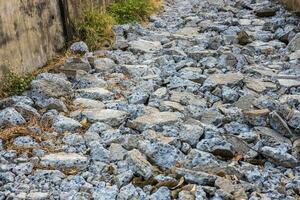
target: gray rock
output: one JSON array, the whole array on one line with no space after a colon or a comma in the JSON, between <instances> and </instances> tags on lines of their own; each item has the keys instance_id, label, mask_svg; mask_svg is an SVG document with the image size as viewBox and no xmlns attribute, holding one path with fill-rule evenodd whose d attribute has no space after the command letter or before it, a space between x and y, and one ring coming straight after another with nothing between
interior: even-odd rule
<instances>
[{"instance_id":1,"label":"gray rock","mask_svg":"<svg viewBox=\"0 0 300 200\"><path fill-rule=\"evenodd\" d=\"M287 47L290 51L295 51L300 50L300 33L297 33L289 43Z\"/></svg>"},{"instance_id":2,"label":"gray rock","mask_svg":"<svg viewBox=\"0 0 300 200\"><path fill-rule=\"evenodd\" d=\"M288 125L291 126L291 127L299 130L300 128L300 122L299 124L300 120L300 111L294 110L296 111L294 111L292 116L288 122Z\"/></svg>"},{"instance_id":3,"label":"gray rock","mask_svg":"<svg viewBox=\"0 0 300 200\"><path fill-rule=\"evenodd\" d=\"M13 108L7 108L5 109L0 111L0 128L7 128L12 127L23 124L26 122L25 120L20 113L19 113Z\"/></svg>"},{"instance_id":4,"label":"gray rock","mask_svg":"<svg viewBox=\"0 0 300 200\"><path fill-rule=\"evenodd\" d=\"M130 170L123 172L119 174L115 177L115 182L119 188L120 188L125 185L129 184L132 179L134 176L133 172Z\"/></svg>"},{"instance_id":5,"label":"gray rock","mask_svg":"<svg viewBox=\"0 0 300 200\"><path fill-rule=\"evenodd\" d=\"M212 138L210 139L204 139L200 141L197 145L197 149L204 151L206 151L219 156L226 158L231 158L235 155L235 151L232 144L223 139L219 138Z\"/></svg>"},{"instance_id":6,"label":"gray rock","mask_svg":"<svg viewBox=\"0 0 300 200\"><path fill-rule=\"evenodd\" d=\"M187 169L181 168L176 168L175 171L178 174L184 177L187 182L193 183L201 185L206 185L213 186L217 177L213 175L211 175L207 173L199 171L195 171Z\"/></svg>"},{"instance_id":7,"label":"gray rock","mask_svg":"<svg viewBox=\"0 0 300 200\"><path fill-rule=\"evenodd\" d=\"M270 126L276 131L289 138L290 137L292 137L292 133L285 121L274 111L269 114Z\"/></svg>"},{"instance_id":8,"label":"gray rock","mask_svg":"<svg viewBox=\"0 0 300 200\"><path fill-rule=\"evenodd\" d=\"M266 158L270 160L270 161L283 166L292 168L298 165L298 160L293 156L283 151L282 149L278 148L274 148L266 146L264 146L263 148L262 146L261 152Z\"/></svg>"},{"instance_id":9,"label":"gray rock","mask_svg":"<svg viewBox=\"0 0 300 200\"><path fill-rule=\"evenodd\" d=\"M132 51L136 53L148 53L158 51L162 49L162 46L160 42L155 41L155 42L139 39L139 40L129 42L129 49Z\"/></svg>"},{"instance_id":10,"label":"gray rock","mask_svg":"<svg viewBox=\"0 0 300 200\"><path fill-rule=\"evenodd\" d=\"M23 102L20 102L18 103L14 106L15 110L19 112L24 118L27 122L28 121L31 119L39 119L40 117L40 115L37 110L30 106L30 105L22 103Z\"/></svg>"},{"instance_id":11,"label":"gray rock","mask_svg":"<svg viewBox=\"0 0 300 200\"><path fill-rule=\"evenodd\" d=\"M87 167L88 161L87 157L74 153L66 153L60 152L62 153L54 153L46 155L42 157L41 156L40 164L42 167L46 167L52 169L59 169L63 170L70 169L76 169L81 170Z\"/></svg>"},{"instance_id":12,"label":"gray rock","mask_svg":"<svg viewBox=\"0 0 300 200\"><path fill-rule=\"evenodd\" d=\"M30 136L20 136L16 138L15 139L13 144L17 147L20 148L34 148L38 146L37 142Z\"/></svg>"},{"instance_id":13,"label":"gray rock","mask_svg":"<svg viewBox=\"0 0 300 200\"><path fill-rule=\"evenodd\" d=\"M150 196L150 200L171 200L171 192L167 187L163 186L164 187L161 187L154 193Z\"/></svg>"},{"instance_id":14,"label":"gray rock","mask_svg":"<svg viewBox=\"0 0 300 200\"><path fill-rule=\"evenodd\" d=\"M192 125L186 124L182 127L184 127L182 131L180 131L179 136L179 138L183 141L188 143L193 146L197 144L200 138L203 134L203 128L199 126L195 125Z\"/></svg>"},{"instance_id":15,"label":"gray rock","mask_svg":"<svg viewBox=\"0 0 300 200\"><path fill-rule=\"evenodd\" d=\"M142 178L149 179L153 174L153 168L152 166L147 160L138 150L135 149L128 152L128 159L127 159L129 164L132 169L132 171L138 175L144 177Z\"/></svg>"},{"instance_id":16,"label":"gray rock","mask_svg":"<svg viewBox=\"0 0 300 200\"><path fill-rule=\"evenodd\" d=\"M127 152L122 146L122 145L114 143L109 147L109 155L110 161L116 161L123 160L127 153Z\"/></svg>"},{"instance_id":17,"label":"gray rock","mask_svg":"<svg viewBox=\"0 0 300 200\"><path fill-rule=\"evenodd\" d=\"M71 45L70 48L70 49L72 53L76 53L83 54L89 52L89 50L87 44L82 41L78 42L76 42Z\"/></svg>"},{"instance_id":18,"label":"gray rock","mask_svg":"<svg viewBox=\"0 0 300 200\"><path fill-rule=\"evenodd\" d=\"M95 161L99 161L108 163L109 161L109 151L103 147L99 141L93 141L89 143L89 144L91 159Z\"/></svg>"},{"instance_id":19,"label":"gray rock","mask_svg":"<svg viewBox=\"0 0 300 200\"><path fill-rule=\"evenodd\" d=\"M86 72L90 72L92 69L91 65L90 64L87 59L83 58L74 57L72 58L68 58L65 63L61 70L63 70L67 75L72 77L73 74L76 73L77 70L81 70Z\"/></svg>"},{"instance_id":20,"label":"gray rock","mask_svg":"<svg viewBox=\"0 0 300 200\"><path fill-rule=\"evenodd\" d=\"M71 118L66 117L61 115L59 115L55 117L53 121L53 125L52 126L54 130L61 133L69 131L70 132L76 131L77 130L83 126L77 121Z\"/></svg>"},{"instance_id":21,"label":"gray rock","mask_svg":"<svg viewBox=\"0 0 300 200\"><path fill-rule=\"evenodd\" d=\"M160 126L172 124L177 122L180 121L180 116L178 113L168 112L158 112L156 113L150 113L150 114L139 117L134 120L128 122L129 127L133 128L137 130L142 131L151 128L162 127Z\"/></svg>"},{"instance_id":22,"label":"gray rock","mask_svg":"<svg viewBox=\"0 0 300 200\"><path fill-rule=\"evenodd\" d=\"M93 193L93 199L102 200L111 200L116 199L119 191L118 190L117 186L115 185L113 186L108 186L100 188L97 188Z\"/></svg>"},{"instance_id":23,"label":"gray rock","mask_svg":"<svg viewBox=\"0 0 300 200\"><path fill-rule=\"evenodd\" d=\"M97 87L93 88L87 88L76 90L75 96L78 98L85 98L90 99L103 101L104 100L109 100L113 98L113 93L103 88L100 88Z\"/></svg>"},{"instance_id":24,"label":"gray rock","mask_svg":"<svg viewBox=\"0 0 300 200\"><path fill-rule=\"evenodd\" d=\"M102 122L114 127L117 127L124 123L128 114L126 112L117 110L105 109L103 110L98 111L96 110L84 110L82 113L83 116L87 118L90 122Z\"/></svg>"},{"instance_id":25,"label":"gray rock","mask_svg":"<svg viewBox=\"0 0 300 200\"><path fill-rule=\"evenodd\" d=\"M47 97L56 97L54 98L60 97L64 97L70 95L72 91L72 87L70 82L69 82L65 76L58 74L57 74L44 73L37 76L36 80L32 81L31 84L31 89L35 96L37 96L41 95Z\"/></svg>"},{"instance_id":26,"label":"gray rock","mask_svg":"<svg viewBox=\"0 0 300 200\"><path fill-rule=\"evenodd\" d=\"M99 58L94 61L94 67L97 73L110 73L114 71L116 66L115 62L111 59L107 58Z\"/></svg>"}]
</instances>

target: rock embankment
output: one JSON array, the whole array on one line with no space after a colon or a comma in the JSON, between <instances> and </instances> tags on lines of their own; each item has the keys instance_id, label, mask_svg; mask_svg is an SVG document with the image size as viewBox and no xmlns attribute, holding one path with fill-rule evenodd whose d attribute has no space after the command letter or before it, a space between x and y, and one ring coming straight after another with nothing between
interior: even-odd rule
<instances>
[{"instance_id":1,"label":"rock embankment","mask_svg":"<svg viewBox=\"0 0 300 200\"><path fill-rule=\"evenodd\" d=\"M299 199L300 177L299 157L300 149L300 35L299 20L284 10L282 6L271 1L176 0L165 4L165 10L160 16L150 17L150 22L145 28L138 24L115 26L116 40L113 49L91 52L83 42L72 45L71 50L85 56L68 58L60 74L48 73L40 74L31 84L31 90L20 96L14 96L0 101L0 126L2 130L0 137L0 199L49 199L154 200L253 199Z\"/></svg>"}]
</instances>

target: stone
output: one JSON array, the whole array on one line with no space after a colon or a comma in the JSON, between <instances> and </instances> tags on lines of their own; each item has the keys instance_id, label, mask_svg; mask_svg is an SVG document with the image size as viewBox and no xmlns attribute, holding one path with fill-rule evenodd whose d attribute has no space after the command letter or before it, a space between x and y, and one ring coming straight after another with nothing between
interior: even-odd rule
<instances>
[{"instance_id":1,"label":"stone","mask_svg":"<svg viewBox=\"0 0 300 200\"><path fill-rule=\"evenodd\" d=\"M155 192L150 196L150 200L171 200L171 192L167 187L163 186L164 187L161 187Z\"/></svg>"},{"instance_id":2,"label":"stone","mask_svg":"<svg viewBox=\"0 0 300 200\"><path fill-rule=\"evenodd\" d=\"M93 141L89 143L89 144L91 159L95 161L105 162L108 163L110 158L110 155L108 150L104 148L100 142L98 141Z\"/></svg>"},{"instance_id":3,"label":"stone","mask_svg":"<svg viewBox=\"0 0 300 200\"><path fill-rule=\"evenodd\" d=\"M108 58L99 58L94 61L94 67L97 73L108 73L113 72L116 66L116 64L112 59Z\"/></svg>"},{"instance_id":4,"label":"stone","mask_svg":"<svg viewBox=\"0 0 300 200\"><path fill-rule=\"evenodd\" d=\"M269 114L270 125L272 128L273 129L278 132L284 136L288 137L288 138L292 137L292 133L285 121L274 111Z\"/></svg>"},{"instance_id":5,"label":"stone","mask_svg":"<svg viewBox=\"0 0 300 200\"><path fill-rule=\"evenodd\" d=\"M82 127L82 125L77 121L71 118L66 117L61 115L59 115L55 117L53 121L53 125L52 126L54 130L60 133L69 132L71 132L76 131Z\"/></svg>"},{"instance_id":6,"label":"stone","mask_svg":"<svg viewBox=\"0 0 300 200\"><path fill-rule=\"evenodd\" d=\"M180 121L180 116L177 114L179 113L171 112L157 112L146 115L144 115L133 120L128 122L129 127L133 128L140 131L147 130L145 129L160 127L166 125L172 124L177 122Z\"/></svg>"},{"instance_id":7,"label":"stone","mask_svg":"<svg viewBox=\"0 0 300 200\"><path fill-rule=\"evenodd\" d=\"M186 181L190 183L194 183L200 185L207 185L212 186L214 185L217 178L216 176L212 175L209 174L204 172L191 170L182 168L175 168L175 173L184 177Z\"/></svg>"},{"instance_id":8,"label":"stone","mask_svg":"<svg viewBox=\"0 0 300 200\"><path fill-rule=\"evenodd\" d=\"M288 125L293 128L296 129L298 129L299 131L300 127L300 122L299 124L300 120L300 111L294 110L292 115L288 122Z\"/></svg>"},{"instance_id":9,"label":"stone","mask_svg":"<svg viewBox=\"0 0 300 200\"><path fill-rule=\"evenodd\" d=\"M255 11L256 16L261 17L271 17L275 15L276 15L276 10L272 8L264 8L256 10Z\"/></svg>"},{"instance_id":10,"label":"stone","mask_svg":"<svg viewBox=\"0 0 300 200\"><path fill-rule=\"evenodd\" d=\"M179 134L179 138L183 141L188 143L193 146L197 144L201 136L203 135L204 131L202 127L196 125L192 125L187 124L183 125L183 130L181 130Z\"/></svg>"},{"instance_id":11,"label":"stone","mask_svg":"<svg viewBox=\"0 0 300 200\"><path fill-rule=\"evenodd\" d=\"M71 52L77 54L77 53L80 54L88 53L89 52L89 48L88 48L87 44L82 41L78 42L76 42L71 45L70 48Z\"/></svg>"},{"instance_id":12,"label":"stone","mask_svg":"<svg viewBox=\"0 0 300 200\"><path fill-rule=\"evenodd\" d=\"M36 141L30 136L20 136L16 138L15 138L13 143L16 147L21 148L33 148L38 147L38 145Z\"/></svg>"},{"instance_id":13,"label":"stone","mask_svg":"<svg viewBox=\"0 0 300 200\"><path fill-rule=\"evenodd\" d=\"M300 82L299 80L287 79L278 79L279 84L283 87L288 88L292 87L296 87L300 86Z\"/></svg>"},{"instance_id":14,"label":"stone","mask_svg":"<svg viewBox=\"0 0 300 200\"><path fill-rule=\"evenodd\" d=\"M107 124L113 127L117 127L124 123L128 114L126 112L118 110L106 109L104 109L99 111L97 110L84 110L82 113L82 115L88 119L88 121L93 122L91 123L98 122L102 122Z\"/></svg>"},{"instance_id":15,"label":"stone","mask_svg":"<svg viewBox=\"0 0 300 200\"><path fill-rule=\"evenodd\" d=\"M232 158L235 154L235 149L234 151L233 145L225 140L223 140L220 138L214 138L210 139L202 139L197 145L197 149L209 152L217 156L220 156L228 159Z\"/></svg>"},{"instance_id":16,"label":"stone","mask_svg":"<svg viewBox=\"0 0 300 200\"><path fill-rule=\"evenodd\" d=\"M48 192L29 192L31 193L27 194L26 199L31 200L45 200L49 199L50 195Z\"/></svg>"},{"instance_id":17,"label":"stone","mask_svg":"<svg viewBox=\"0 0 300 200\"><path fill-rule=\"evenodd\" d=\"M75 98L85 98L95 100L101 100L99 101L109 100L113 98L113 93L103 88L100 88L96 87L94 88L87 88L76 90L75 96L77 97Z\"/></svg>"},{"instance_id":18,"label":"stone","mask_svg":"<svg viewBox=\"0 0 300 200\"><path fill-rule=\"evenodd\" d=\"M245 111L244 114L246 118L246 119L251 125L258 126L265 126L267 125L267 121L268 115L270 112L270 110L268 109L261 109L259 110L253 110Z\"/></svg>"},{"instance_id":19,"label":"stone","mask_svg":"<svg viewBox=\"0 0 300 200\"><path fill-rule=\"evenodd\" d=\"M128 162L131 166L133 172L142 177L146 179L149 179L153 174L153 168L152 166L147 160L138 150L134 149L130 151L129 150L127 160Z\"/></svg>"},{"instance_id":20,"label":"stone","mask_svg":"<svg viewBox=\"0 0 300 200\"><path fill-rule=\"evenodd\" d=\"M184 27L184 28L177 30L176 33L177 35L190 36L195 36L199 34L199 28L193 27Z\"/></svg>"},{"instance_id":21,"label":"stone","mask_svg":"<svg viewBox=\"0 0 300 200\"><path fill-rule=\"evenodd\" d=\"M39 75L38 75L36 79L31 82L31 89L35 96L36 95L41 95L47 97L54 97L56 98L61 97L65 97L71 94L72 90L72 86L71 84L64 75L56 74L44 73Z\"/></svg>"},{"instance_id":22,"label":"stone","mask_svg":"<svg viewBox=\"0 0 300 200\"><path fill-rule=\"evenodd\" d=\"M224 85L230 86L235 85L239 83L243 80L244 76L240 73L228 73L226 74L214 74L208 77L204 83L204 85L209 83L213 85L213 86Z\"/></svg>"},{"instance_id":23,"label":"stone","mask_svg":"<svg viewBox=\"0 0 300 200\"><path fill-rule=\"evenodd\" d=\"M93 199L102 200L112 200L117 198L118 194L118 189L116 185L112 186L108 186L100 188L98 188L94 191L92 197L93 195Z\"/></svg>"},{"instance_id":24,"label":"stone","mask_svg":"<svg viewBox=\"0 0 300 200\"><path fill-rule=\"evenodd\" d=\"M59 169L63 170L74 169L82 170L87 167L88 161L87 157L83 156L79 154L73 153L65 153L61 152L59 153L52 153L41 157L40 164L43 167L53 169Z\"/></svg>"},{"instance_id":25,"label":"stone","mask_svg":"<svg viewBox=\"0 0 300 200\"><path fill-rule=\"evenodd\" d=\"M73 104L77 107L81 109L94 109L101 110L105 108L105 104L100 101L90 99L86 98L76 98L73 102Z\"/></svg>"},{"instance_id":26,"label":"stone","mask_svg":"<svg viewBox=\"0 0 300 200\"><path fill-rule=\"evenodd\" d=\"M127 149L126 151L122 146L122 145L114 143L110 145L109 150L109 155L110 155L109 157L111 161L116 161L123 160L125 157L127 153Z\"/></svg>"},{"instance_id":27,"label":"stone","mask_svg":"<svg viewBox=\"0 0 300 200\"><path fill-rule=\"evenodd\" d=\"M162 46L160 42L156 41L154 42L140 39L138 40L129 42L129 49L134 52L139 53L149 53L158 51L162 49Z\"/></svg>"},{"instance_id":28,"label":"stone","mask_svg":"<svg viewBox=\"0 0 300 200\"><path fill-rule=\"evenodd\" d=\"M40 117L40 115L37 110L29 105L25 104L21 102L18 103L14 106L15 110L21 114L26 121L28 121L32 119L39 119Z\"/></svg>"},{"instance_id":29,"label":"stone","mask_svg":"<svg viewBox=\"0 0 300 200\"><path fill-rule=\"evenodd\" d=\"M261 148L261 153L268 159L276 164L278 164L285 167L289 167L292 168L298 165L298 160L293 156L285 152L284 152L279 148L274 148L266 146L265 146Z\"/></svg>"},{"instance_id":30,"label":"stone","mask_svg":"<svg viewBox=\"0 0 300 200\"><path fill-rule=\"evenodd\" d=\"M86 72L90 72L92 69L91 65L90 64L87 59L83 58L73 57L67 59L64 65L61 69L61 70L65 72L65 73L70 75L70 73L73 73L68 71L74 71L81 70Z\"/></svg>"},{"instance_id":31,"label":"stone","mask_svg":"<svg viewBox=\"0 0 300 200\"><path fill-rule=\"evenodd\" d=\"M196 168L200 166L216 166L219 164L215 156L210 153L202 151L195 149L191 149L191 151L186 155L184 163L184 167L191 169Z\"/></svg>"},{"instance_id":32,"label":"stone","mask_svg":"<svg viewBox=\"0 0 300 200\"><path fill-rule=\"evenodd\" d=\"M5 109L0 111L0 128L7 128L14 127L18 125L24 124L26 122L22 115L13 108L8 107L8 108Z\"/></svg>"},{"instance_id":33,"label":"stone","mask_svg":"<svg viewBox=\"0 0 300 200\"><path fill-rule=\"evenodd\" d=\"M297 33L289 43L287 47L290 51L295 52L295 51L300 50L300 33Z\"/></svg>"},{"instance_id":34,"label":"stone","mask_svg":"<svg viewBox=\"0 0 300 200\"><path fill-rule=\"evenodd\" d=\"M246 45L252 41L250 37L246 31L241 31L237 33L237 37L238 43L242 45Z\"/></svg>"}]
</instances>

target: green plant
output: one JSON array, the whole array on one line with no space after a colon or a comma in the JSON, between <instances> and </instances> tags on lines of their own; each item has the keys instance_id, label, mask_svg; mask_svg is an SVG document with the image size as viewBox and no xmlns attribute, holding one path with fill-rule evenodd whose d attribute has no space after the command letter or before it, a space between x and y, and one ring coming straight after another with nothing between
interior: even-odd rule
<instances>
[{"instance_id":1,"label":"green plant","mask_svg":"<svg viewBox=\"0 0 300 200\"><path fill-rule=\"evenodd\" d=\"M34 78L34 75L28 74L30 75L19 75L10 71L8 72L7 72L1 80L0 91L0 98L3 98L9 96L22 94L21 93L28 89L31 82Z\"/></svg>"},{"instance_id":2,"label":"green plant","mask_svg":"<svg viewBox=\"0 0 300 200\"><path fill-rule=\"evenodd\" d=\"M76 23L75 24L75 29L77 38L84 41L88 44L89 48L93 50L99 49L103 47L108 44L109 44L110 46L114 39L114 34L112 30L112 26L116 23L115 22L114 18L107 13L100 10L99 8L92 7L83 11L82 16L82 18Z\"/></svg>"},{"instance_id":3,"label":"green plant","mask_svg":"<svg viewBox=\"0 0 300 200\"><path fill-rule=\"evenodd\" d=\"M140 22L147 21L148 17L159 9L161 5L161 0L118 0L110 5L108 8L108 12L115 18L117 23L120 24L130 23L135 22Z\"/></svg>"}]
</instances>

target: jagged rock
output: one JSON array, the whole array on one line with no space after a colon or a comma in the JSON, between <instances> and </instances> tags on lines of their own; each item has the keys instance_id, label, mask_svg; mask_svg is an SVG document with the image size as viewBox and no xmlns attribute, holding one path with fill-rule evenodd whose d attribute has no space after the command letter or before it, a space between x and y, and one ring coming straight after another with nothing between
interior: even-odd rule
<instances>
[{"instance_id":1,"label":"jagged rock","mask_svg":"<svg viewBox=\"0 0 300 200\"><path fill-rule=\"evenodd\" d=\"M114 71L116 64L112 59L108 58L99 58L94 61L94 67L97 73L109 73Z\"/></svg>"},{"instance_id":2,"label":"jagged rock","mask_svg":"<svg viewBox=\"0 0 300 200\"><path fill-rule=\"evenodd\" d=\"M292 133L285 121L274 111L272 112L271 112L269 116L270 120L270 124L272 128L276 131L277 131L283 135L289 138L290 137L292 137Z\"/></svg>"},{"instance_id":3,"label":"jagged rock","mask_svg":"<svg viewBox=\"0 0 300 200\"><path fill-rule=\"evenodd\" d=\"M0 128L7 128L12 127L23 124L26 122L25 120L20 113L18 113L14 108L10 108L10 107L0 111Z\"/></svg>"},{"instance_id":4,"label":"jagged rock","mask_svg":"<svg viewBox=\"0 0 300 200\"><path fill-rule=\"evenodd\" d=\"M272 8L263 8L261 9L255 10L255 12L256 16L261 17L270 17L276 15L276 10Z\"/></svg>"},{"instance_id":5,"label":"jagged rock","mask_svg":"<svg viewBox=\"0 0 300 200\"><path fill-rule=\"evenodd\" d=\"M77 121L71 118L66 117L61 115L59 115L55 117L53 121L53 125L52 126L55 131L62 133L68 131L70 132L75 131L82 127L82 125Z\"/></svg>"},{"instance_id":6,"label":"jagged rock","mask_svg":"<svg viewBox=\"0 0 300 200\"><path fill-rule=\"evenodd\" d=\"M95 109L100 110L105 108L105 104L100 101L84 98L76 98L73 102L75 106L80 108L83 109Z\"/></svg>"},{"instance_id":7,"label":"jagged rock","mask_svg":"<svg viewBox=\"0 0 300 200\"><path fill-rule=\"evenodd\" d=\"M120 125L125 122L126 118L128 114L126 112L117 110L108 109L104 109L99 111L97 110L84 110L82 113L83 116L87 118L90 122L101 122L106 123L111 126L116 127Z\"/></svg>"},{"instance_id":8,"label":"jagged rock","mask_svg":"<svg viewBox=\"0 0 300 200\"><path fill-rule=\"evenodd\" d=\"M82 70L83 71L88 72L92 70L92 68L90 64L87 59L83 58L74 57L72 58L68 58L65 63L63 67L60 69L63 70L67 75L71 75L69 74L73 72L72 71ZM69 72L70 71L72 72Z\"/></svg>"},{"instance_id":9,"label":"jagged rock","mask_svg":"<svg viewBox=\"0 0 300 200\"><path fill-rule=\"evenodd\" d=\"M64 75L56 74L44 73L37 76L36 80L32 81L31 84L31 88L34 95L41 95L47 97L56 97L54 98L68 96L72 92L72 88L71 84Z\"/></svg>"},{"instance_id":10,"label":"jagged rock","mask_svg":"<svg viewBox=\"0 0 300 200\"><path fill-rule=\"evenodd\" d=\"M53 169L59 169L63 170L74 169L74 168L80 170L84 169L87 165L88 164L88 160L87 157L74 153L54 153L46 155L42 157L41 156L40 165L43 167Z\"/></svg>"},{"instance_id":11,"label":"jagged rock","mask_svg":"<svg viewBox=\"0 0 300 200\"><path fill-rule=\"evenodd\" d=\"M201 185L208 185L212 186L214 185L217 178L216 176L208 174L208 173L203 172L199 171L195 171L187 169L181 168L176 168L175 171L178 174L184 177L187 182L194 183Z\"/></svg>"},{"instance_id":12,"label":"jagged rock","mask_svg":"<svg viewBox=\"0 0 300 200\"><path fill-rule=\"evenodd\" d=\"M290 51L295 51L300 50L300 33L297 33L289 43L287 47Z\"/></svg>"},{"instance_id":13,"label":"jagged rock","mask_svg":"<svg viewBox=\"0 0 300 200\"><path fill-rule=\"evenodd\" d=\"M144 115L133 120L128 122L128 124L130 127L135 129L141 131L151 128L161 127L161 126L175 123L179 121L180 121L180 116L178 113L172 112L156 112L146 115Z\"/></svg>"},{"instance_id":14,"label":"jagged rock","mask_svg":"<svg viewBox=\"0 0 300 200\"><path fill-rule=\"evenodd\" d=\"M269 113L270 113L269 109L263 109L259 110L251 110L244 112L245 115L248 122L249 123L252 125L257 126L266 126L267 124L267 118Z\"/></svg>"},{"instance_id":15,"label":"jagged rock","mask_svg":"<svg viewBox=\"0 0 300 200\"><path fill-rule=\"evenodd\" d=\"M71 52L76 53L83 54L89 52L89 50L87 44L82 41L78 42L76 42L71 45L70 48Z\"/></svg>"},{"instance_id":16,"label":"jagged rock","mask_svg":"<svg viewBox=\"0 0 300 200\"><path fill-rule=\"evenodd\" d=\"M162 49L162 46L160 42L156 41L154 42L140 39L135 41L129 42L129 48L131 51L139 53L139 52L144 53L148 53L158 51Z\"/></svg>"},{"instance_id":17,"label":"jagged rock","mask_svg":"<svg viewBox=\"0 0 300 200\"><path fill-rule=\"evenodd\" d=\"M209 84L215 86L221 85L225 85L230 86L235 85L239 83L243 80L244 76L240 73L228 73L226 74L214 74L208 77L204 83L204 85Z\"/></svg>"},{"instance_id":18,"label":"jagged rock","mask_svg":"<svg viewBox=\"0 0 300 200\"><path fill-rule=\"evenodd\" d=\"M98 188L94 191L92 197L93 195L93 199L104 200L109 200L116 199L119 191L118 190L117 186L115 185L113 186L108 186L100 188Z\"/></svg>"},{"instance_id":19,"label":"jagged rock","mask_svg":"<svg viewBox=\"0 0 300 200\"><path fill-rule=\"evenodd\" d=\"M103 101L104 100L108 100L113 98L113 93L103 88L100 88L96 87L94 88L87 88L76 90L76 92L75 96L78 98L85 98L90 99Z\"/></svg>"},{"instance_id":20,"label":"jagged rock","mask_svg":"<svg viewBox=\"0 0 300 200\"><path fill-rule=\"evenodd\" d=\"M138 150L135 149L128 152L128 163L130 163L132 167L132 171L138 175L144 177L142 178L149 179L153 174L153 168L152 166L147 160Z\"/></svg>"},{"instance_id":21,"label":"jagged rock","mask_svg":"<svg viewBox=\"0 0 300 200\"><path fill-rule=\"evenodd\" d=\"M17 110L15 111L17 111L23 116L26 121L29 121L31 119L39 119L40 117L40 115L37 110L32 107L29 105L25 104L21 102L20 102L18 103L13 107Z\"/></svg>"},{"instance_id":22,"label":"jagged rock","mask_svg":"<svg viewBox=\"0 0 300 200\"><path fill-rule=\"evenodd\" d=\"M293 167L297 166L298 162L298 160L293 156L287 153L282 151L282 149L278 148L274 148L266 146L264 147L262 147L261 152L264 156L272 162L274 162L277 164L281 165L285 167L289 167L293 168Z\"/></svg>"}]
</instances>

